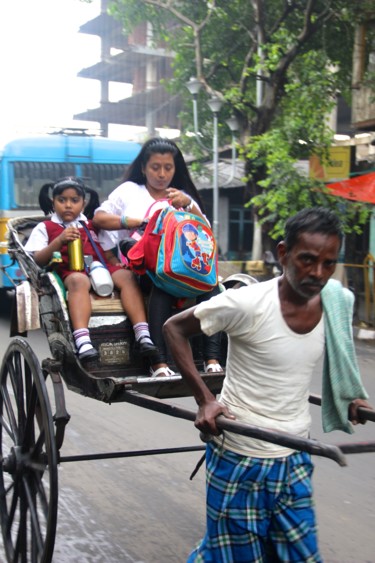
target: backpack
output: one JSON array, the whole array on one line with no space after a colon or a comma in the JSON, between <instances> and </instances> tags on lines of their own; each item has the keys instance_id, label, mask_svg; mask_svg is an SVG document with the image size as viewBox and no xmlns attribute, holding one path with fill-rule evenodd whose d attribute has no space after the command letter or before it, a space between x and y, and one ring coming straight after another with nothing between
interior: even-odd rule
<instances>
[{"instance_id":1,"label":"backpack","mask_svg":"<svg viewBox=\"0 0 375 563\"><path fill-rule=\"evenodd\" d=\"M157 287L176 297L195 297L212 290L218 283L217 245L211 229L201 217L185 211L178 211L169 205L164 209L155 212L148 222L143 236L128 252L129 267L137 274L143 274L147 273Z\"/></svg>"}]
</instances>

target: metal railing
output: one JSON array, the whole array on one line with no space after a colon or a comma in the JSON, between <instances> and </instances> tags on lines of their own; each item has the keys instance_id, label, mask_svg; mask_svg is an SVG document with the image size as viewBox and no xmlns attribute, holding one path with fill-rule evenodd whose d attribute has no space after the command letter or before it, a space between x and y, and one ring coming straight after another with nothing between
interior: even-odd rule
<instances>
[{"instance_id":1,"label":"metal railing","mask_svg":"<svg viewBox=\"0 0 375 563\"><path fill-rule=\"evenodd\" d=\"M357 300L359 301L358 314L360 320L369 326L375 326L375 259L372 254L368 253L364 259L363 264L355 264L345 263L344 266L346 270L350 268L358 270L362 270L363 290L364 288L363 301L361 298L362 296L355 290Z\"/></svg>"}]
</instances>

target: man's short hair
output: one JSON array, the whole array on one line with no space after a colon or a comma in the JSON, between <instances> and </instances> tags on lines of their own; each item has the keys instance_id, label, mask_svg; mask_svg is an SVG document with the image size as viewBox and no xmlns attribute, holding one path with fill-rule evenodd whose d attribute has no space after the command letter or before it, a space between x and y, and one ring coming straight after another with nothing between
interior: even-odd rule
<instances>
[{"instance_id":1,"label":"man's short hair","mask_svg":"<svg viewBox=\"0 0 375 563\"><path fill-rule=\"evenodd\" d=\"M288 219L285 225L285 234L284 241L287 250L290 250L298 241L299 234L304 232L315 233L323 233L329 235L336 235L339 239L341 244L343 237L342 225L336 214L332 211L324 207L304 208L293 216Z\"/></svg>"}]
</instances>

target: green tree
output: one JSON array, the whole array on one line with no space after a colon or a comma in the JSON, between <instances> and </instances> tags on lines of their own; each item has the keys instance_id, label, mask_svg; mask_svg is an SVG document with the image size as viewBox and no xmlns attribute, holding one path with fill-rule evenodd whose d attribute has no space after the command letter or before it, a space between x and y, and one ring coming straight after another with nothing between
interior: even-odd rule
<instances>
[{"instance_id":1,"label":"green tree","mask_svg":"<svg viewBox=\"0 0 375 563\"><path fill-rule=\"evenodd\" d=\"M338 208L348 233L367 220L369 209L366 205L339 201L330 196L322 183L308 178L297 169L296 162L314 152L326 160L332 136L326 121L339 91L350 103L350 82L352 62L353 28L355 22L371 3L366 0L355 3L351 0L209 0L111 0L110 12L121 21L128 32L145 20L152 23L155 42L162 42L175 53L174 66L174 80L167 86L183 96L189 109L191 103L185 85L191 76L197 76L203 87L199 95L201 103L209 96L217 96L225 102L223 113L235 114L240 126L240 151L246 163L246 175L251 196L250 202L268 234L274 238L279 237L285 218L304 206L320 204ZM201 132L210 133L211 113L207 109L200 112ZM182 114L185 131L191 127L191 110L186 110ZM227 140L230 131L221 123L220 132L222 144Z\"/></svg>"}]
</instances>

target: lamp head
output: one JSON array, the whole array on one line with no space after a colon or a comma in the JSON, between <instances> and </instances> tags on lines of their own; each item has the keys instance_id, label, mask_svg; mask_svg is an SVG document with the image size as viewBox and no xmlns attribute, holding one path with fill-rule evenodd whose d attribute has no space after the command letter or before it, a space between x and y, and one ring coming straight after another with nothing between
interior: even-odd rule
<instances>
[{"instance_id":1,"label":"lamp head","mask_svg":"<svg viewBox=\"0 0 375 563\"><path fill-rule=\"evenodd\" d=\"M223 104L222 100L216 96L213 96L207 103L211 111L215 114L219 112Z\"/></svg>"},{"instance_id":2,"label":"lamp head","mask_svg":"<svg viewBox=\"0 0 375 563\"><path fill-rule=\"evenodd\" d=\"M239 124L237 118L233 115L231 115L231 116L226 122L232 133L234 133L239 130Z\"/></svg>"},{"instance_id":3,"label":"lamp head","mask_svg":"<svg viewBox=\"0 0 375 563\"><path fill-rule=\"evenodd\" d=\"M197 96L202 86L202 83L195 77L191 77L187 83L186 82L186 86L192 96Z\"/></svg>"}]
</instances>

